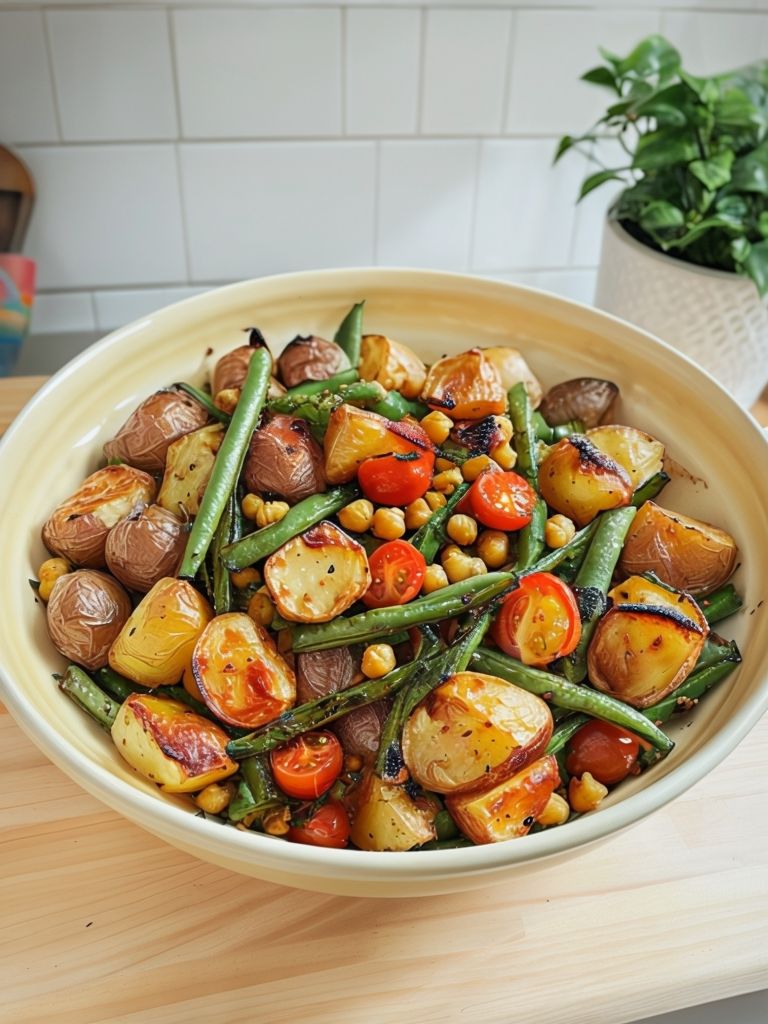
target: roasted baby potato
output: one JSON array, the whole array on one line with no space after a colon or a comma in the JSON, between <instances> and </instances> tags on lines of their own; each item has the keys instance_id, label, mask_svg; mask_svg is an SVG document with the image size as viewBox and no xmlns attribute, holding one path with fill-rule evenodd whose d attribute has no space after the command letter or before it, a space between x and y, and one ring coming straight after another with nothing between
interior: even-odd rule
<instances>
[{"instance_id":1,"label":"roasted baby potato","mask_svg":"<svg viewBox=\"0 0 768 1024\"><path fill-rule=\"evenodd\" d=\"M111 730L113 741L121 756L142 775L156 783L166 792L175 793L195 792L214 782L227 778L237 771L238 765L226 755L227 734L219 726L195 713L183 704L152 695L132 694L122 704Z\"/></svg>"},{"instance_id":2,"label":"roasted baby potato","mask_svg":"<svg viewBox=\"0 0 768 1024\"><path fill-rule=\"evenodd\" d=\"M118 460L151 473L163 471L169 446L177 439L205 425L208 420L208 413L201 405L186 393L173 389L159 390L139 405L113 438L104 445L103 449L106 460Z\"/></svg>"},{"instance_id":3,"label":"roasted baby potato","mask_svg":"<svg viewBox=\"0 0 768 1024\"><path fill-rule=\"evenodd\" d=\"M69 659L87 669L98 669L107 665L109 648L131 614L131 602L123 587L111 577L95 570L83 569L61 576L54 585L46 608L48 632L56 648Z\"/></svg>"},{"instance_id":4,"label":"roasted baby potato","mask_svg":"<svg viewBox=\"0 0 768 1024\"><path fill-rule=\"evenodd\" d=\"M709 631L706 619L696 603L688 594L668 589L639 576L633 576L608 593L614 604L598 622L588 650L588 674L593 686L638 708L648 707L664 697L684 681L698 659Z\"/></svg>"},{"instance_id":5,"label":"roasted baby potato","mask_svg":"<svg viewBox=\"0 0 768 1024\"><path fill-rule=\"evenodd\" d=\"M186 540L186 532L182 523L167 509L155 504L132 513L115 526L108 535L105 550L106 563L113 575L128 588L143 593L147 592L162 578L174 575L183 556Z\"/></svg>"},{"instance_id":6,"label":"roasted baby potato","mask_svg":"<svg viewBox=\"0 0 768 1024\"><path fill-rule=\"evenodd\" d=\"M367 772L351 799L353 806L350 838L359 849L373 851L405 851L421 845L435 838L434 813L418 807L402 786L388 784L371 772Z\"/></svg>"},{"instance_id":7,"label":"roasted baby potato","mask_svg":"<svg viewBox=\"0 0 768 1024\"><path fill-rule=\"evenodd\" d=\"M446 806L460 830L476 844L485 844L513 839L527 834L537 818L543 811L560 780L557 759L550 754L539 758L491 789L450 795L446 796Z\"/></svg>"},{"instance_id":8,"label":"roasted baby potato","mask_svg":"<svg viewBox=\"0 0 768 1024\"><path fill-rule=\"evenodd\" d=\"M539 468L539 482L541 495L554 510L571 518L580 526L586 526L600 511L628 505L631 501L634 489L629 474L614 460L602 452L586 437L576 434L560 441L548 451Z\"/></svg>"},{"instance_id":9,"label":"roasted baby potato","mask_svg":"<svg viewBox=\"0 0 768 1024\"><path fill-rule=\"evenodd\" d=\"M503 389L506 393L516 384L520 382L524 383L532 407L537 408L541 402L543 391L540 383L519 351L511 347L505 346L482 349L485 358L493 364L499 373Z\"/></svg>"},{"instance_id":10,"label":"roasted baby potato","mask_svg":"<svg viewBox=\"0 0 768 1024\"><path fill-rule=\"evenodd\" d=\"M267 560L264 569L264 580L279 612L286 620L301 622L325 622L341 614L364 594L370 583L371 578L365 549L331 522L323 521L286 543Z\"/></svg>"},{"instance_id":11,"label":"roasted baby potato","mask_svg":"<svg viewBox=\"0 0 768 1024\"><path fill-rule=\"evenodd\" d=\"M297 696L298 703L302 704L348 688L353 684L360 667L360 658L354 655L349 648L341 647L331 649L297 654L296 661Z\"/></svg>"},{"instance_id":12,"label":"roasted baby potato","mask_svg":"<svg viewBox=\"0 0 768 1024\"><path fill-rule=\"evenodd\" d=\"M401 454L422 450L433 451L433 445L423 428L418 424L406 420L395 423L373 412L342 404L331 414L324 440L325 475L329 483L334 484L350 482L354 478L360 465L365 459L390 453Z\"/></svg>"},{"instance_id":13,"label":"roasted baby potato","mask_svg":"<svg viewBox=\"0 0 768 1024\"><path fill-rule=\"evenodd\" d=\"M322 450L312 436L305 420L285 415L274 415L253 434L244 465L244 482L249 492L274 494L292 505L312 495L326 490Z\"/></svg>"},{"instance_id":14,"label":"roasted baby potato","mask_svg":"<svg viewBox=\"0 0 768 1024\"><path fill-rule=\"evenodd\" d=\"M362 339L359 369L360 379L368 381L376 381L388 390L398 390L406 399L417 399L426 381L426 367L420 358L408 347L381 335L365 335Z\"/></svg>"},{"instance_id":15,"label":"roasted baby potato","mask_svg":"<svg viewBox=\"0 0 768 1024\"><path fill-rule=\"evenodd\" d=\"M289 388L308 381L324 380L344 370L349 368L349 361L345 353L337 344L317 336L312 335L307 337L298 336L286 346L277 361L279 377L284 385Z\"/></svg>"},{"instance_id":16,"label":"roasted baby potato","mask_svg":"<svg viewBox=\"0 0 768 1024\"><path fill-rule=\"evenodd\" d=\"M587 428L595 427L599 424L606 421L619 394L619 388L610 381L585 377L562 382L551 388L546 394L540 406L540 412L548 423L553 426L576 420L582 421Z\"/></svg>"},{"instance_id":17,"label":"roasted baby potato","mask_svg":"<svg viewBox=\"0 0 768 1024\"><path fill-rule=\"evenodd\" d=\"M192 657L199 636L214 614L208 603L188 582L180 579L164 578L157 582L136 607L109 650L109 664L117 672L143 686L152 687L179 682Z\"/></svg>"},{"instance_id":18,"label":"roasted baby potato","mask_svg":"<svg viewBox=\"0 0 768 1024\"><path fill-rule=\"evenodd\" d=\"M244 613L233 612L216 616L204 629L195 646L192 661L193 674L203 700L218 718L232 725L253 729L272 721L294 704L296 699L296 681L293 671L278 653L267 631Z\"/></svg>"},{"instance_id":19,"label":"roasted baby potato","mask_svg":"<svg viewBox=\"0 0 768 1024\"><path fill-rule=\"evenodd\" d=\"M197 514L201 500L211 474L216 454L222 442L225 430L223 424L217 423L199 429L175 441L168 449L164 476L157 499L159 505L185 520Z\"/></svg>"},{"instance_id":20,"label":"roasted baby potato","mask_svg":"<svg viewBox=\"0 0 768 1024\"><path fill-rule=\"evenodd\" d=\"M151 503L154 499L156 487L154 480L147 473L127 465L115 465L102 468L86 478L77 491L57 507L43 526L42 541L50 551L65 558L75 565L99 569L105 565L105 547L108 534L115 525L135 510Z\"/></svg>"},{"instance_id":21,"label":"roasted baby potato","mask_svg":"<svg viewBox=\"0 0 768 1024\"><path fill-rule=\"evenodd\" d=\"M664 445L650 435L634 427L622 425L605 425L589 429L586 435L595 446L621 466L628 474L635 490L657 473L662 472L665 450Z\"/></svg>"},{"instance_id":22,"label":"roasted baby potato","mask_svg":"<svg viewBox=\"0 0 768 1024\"><path fill-rule=\"evenodd\" d=\"M390 709L390 701L380 700L367 705L356 708L337 720L332 727L343 747L345 754L355 755L369 761L377 754L382 728Z\"/></svg>"},{"instance_id":23,"label":"roasted baby potato","mask_svg":"<svg viewBox=\"0 0 768 1024\"><path fill-rule=\"evenodd\" d=\"M488 415L503 414L507 408L507 394L502 384L501 375L495 366L480 349L476 348L457 356L445 356L430 367L420 398L432 409L445 412L454 420L467 419L480 419Z\"/></svg>"},{"instance_id":24,"label":"roasted baby potato","mask_svg":"<svg viewBox=\"0 0 768 1024\"><path fill-rule=\"evenodd\" d=\"M728 580L734 569L738 553L735 541L728 533L702 521L665 509L650 500L641 506L631 526L622 551L619 567L622 572L629 574L652 572L669 585L699 595L706 595L717 589Z\"/></svg>"},{"instance_id":25,"label":"roasted baby potato","mask_svg":"<svg viewBox=\"0 0 768 1024\"><path fill-rule=\"evenodd\" d=\"M551 736L553 721L549 708L543 700L497 677L473 672L462 672L452 676L433 691L412 713L403 730L402 748L406 764L414 780L430 792L455 793L494 786L541 755Z\"/></svg>"}]
</instances>

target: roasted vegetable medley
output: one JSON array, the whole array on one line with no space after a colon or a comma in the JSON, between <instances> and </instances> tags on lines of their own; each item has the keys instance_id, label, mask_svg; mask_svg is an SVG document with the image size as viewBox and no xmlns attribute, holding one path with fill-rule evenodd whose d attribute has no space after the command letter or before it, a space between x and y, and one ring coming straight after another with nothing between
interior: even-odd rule
<instances>
[{"instance_id":1,"label":"roasted vegetable medley","mask_svg":"<svg viewBox=\"0 0 768 1024\"><path fill-rule=\"evenodd\" d=\"M405 343L363 332L362 302L346 315L334 339L296 337L275 360L259 330L214 363L209 389L179 382L146 398L104 448L105 463L54 509L41 533L49 553L35 581L55 647L71 662L59 687L110 732L118 752L134 769L169 793L189 793L200 811L249 830L317 846L406 851L498 842L556 826L598 807L610 789L670 753L674 745L661 726L730 674L741 659L737 647L710 630L742 603L729 580L737 561L736 543L725 531L656 503L667 481L664 443L621 419L615 383L585 377L558 383L545 392L522 354L512 348L474 348L427 365Z\"/></svg>"}]
</instances>

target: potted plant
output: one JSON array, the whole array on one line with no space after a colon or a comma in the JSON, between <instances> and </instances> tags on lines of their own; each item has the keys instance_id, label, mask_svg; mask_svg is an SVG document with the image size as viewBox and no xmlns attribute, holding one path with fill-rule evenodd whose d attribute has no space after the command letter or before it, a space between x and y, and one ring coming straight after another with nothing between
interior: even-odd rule
<instances>
[{"instance_id":1,"label":"potted plant","mask_svg":"<svg viewBox=\"0 0 768 1024\"><path fill-rule=\"evenodd\" d=\"M582 79L608 89L614 96L604 115L583 135L562 138L555 159L573 149L584 151L601 166L582 183L579 199L610 180L627 184L609 210L604 230L596 297L597 306L642 326L679 348L720 380L744 405L754 402L768 379L768 232L768 62L708 79L685 73L679 52L661 36L650 36L623 59L601 49L604 63L586 72ZM608 140L623 157L617 167L606 166L598 159Z\"/></svg>"}]
</instances>

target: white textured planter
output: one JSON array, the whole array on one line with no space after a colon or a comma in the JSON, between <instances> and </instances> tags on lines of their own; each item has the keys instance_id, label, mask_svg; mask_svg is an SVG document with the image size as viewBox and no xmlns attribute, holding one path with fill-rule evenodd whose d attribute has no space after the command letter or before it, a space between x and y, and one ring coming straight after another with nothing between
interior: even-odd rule
<instances>
[{"instance_id":1,"label":"white textured planter","mask_svg":"<svg viewBox=\"0 0 768 1024\"><path fill-rule=\"evenodd\" d=\"M768 381L768 307L760 298L753 282L735 274L699 267L662 254L640 243L626 232L616 220L609 217L605 220L595 302L598 307L648 330L677 348L720 381L742 405L749 406L757 399Z\"/></svg>"}]
</instances>

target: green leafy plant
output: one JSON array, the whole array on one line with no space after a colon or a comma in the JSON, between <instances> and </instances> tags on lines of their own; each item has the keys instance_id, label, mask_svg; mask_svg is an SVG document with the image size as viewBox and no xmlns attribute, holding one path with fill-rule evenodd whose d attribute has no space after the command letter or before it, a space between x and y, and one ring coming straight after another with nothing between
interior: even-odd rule
<instances>
[{"instance_id":1,"label":"green leafy plant","mask_svg":"<svg viewBox=\"0 0 768 1024\"><path fill-rule=\"evenodd\" d=\"M561 138L554 160L573 149L584 151L601 169L587 176L581 187L579 200L608 181L624 181L626 185L610 212L633 237L654 248L697 265L740 273L752 278L762 296L768 293L768 61L714 77L696 77L683 70L679 51L658 34L645 39L624 59L600 49L604 63L586 72L581 79L609 90L614 98L604 114L586 134ZM627 157L620 167L607 167L597 159L603 140L617 140Z\"/></svg>"}]
</instances>

